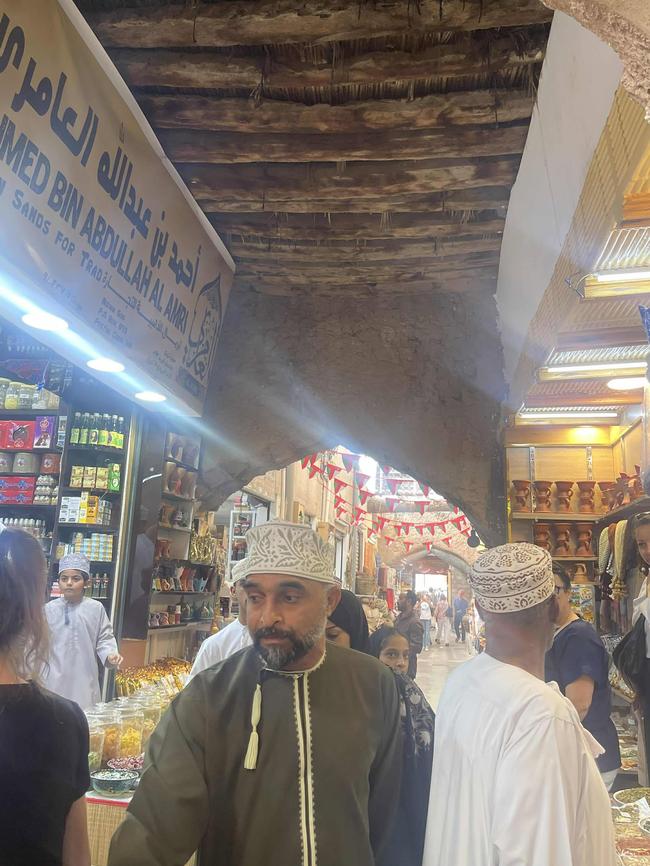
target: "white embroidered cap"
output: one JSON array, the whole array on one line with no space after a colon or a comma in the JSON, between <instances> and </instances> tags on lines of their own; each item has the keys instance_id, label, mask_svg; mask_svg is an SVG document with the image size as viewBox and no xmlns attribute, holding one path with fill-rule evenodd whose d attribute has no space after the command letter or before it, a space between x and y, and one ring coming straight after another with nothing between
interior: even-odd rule
<instances>
[{"instance_id":1,"label":"white embroidered cap","mask_svg":"<svg viewBox=\"0 0 650 866\"><path fill-rule=\"evenodd\" d=\"M59 574L64 571L69 570L77 570L89 576L90 574L90 564L88 559L84 554L78 553L71 553L63 556L59 562Z\"/></svg>"},{"instance_id":2,"label":"white embroidered cap","mask_svg":"<svg viewBox=\"0 0 650 866\"><path fill-rule=\"evenodd\" d=\"M553 594L555 585L550 554L546 550L529 543L509 543L487 551L476 560L469 575L469 581L478 602L486 611L504 613L525 610L543 602Z\"/></svg>"},{"instance_id":3,"label":"white embroidered cap","mask_svg":"<svg viewBox=\"0 0 650 866\"><path fill-rule=\"evenodd\" d=\"M284 574L331 584L336 583L334 568L334 549L308 526L277 520L273 520L249 530L246 536L248 556L232 566L231 579L233 583L245 578L252 574Z\"/></svg>"}]
</instances>

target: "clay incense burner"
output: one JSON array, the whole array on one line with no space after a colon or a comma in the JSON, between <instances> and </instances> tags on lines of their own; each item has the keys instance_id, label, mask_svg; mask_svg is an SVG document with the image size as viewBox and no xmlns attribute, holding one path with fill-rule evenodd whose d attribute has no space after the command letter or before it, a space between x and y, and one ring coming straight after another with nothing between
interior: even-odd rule
<instances>
[{"instance_id":1,"label":"clay incense burner","mask_svg":"<svg viewBox=\"0 0 650 866\"><path fill-rule=\"evenodd\" d=\"M529 504L531 488L531 482L527 480L513 480L512 483L514 490L514 494L513 510L518 511L525 511L529 510Z\"/></svg>"},{"instance_id":2,"label":"clay incense burner","mask_svg":"<svg viewBox=\"0 0 650 866\"><path fill-rule=\"evenodd\" d=\"M594 497L595 495L595 486L596 482L589 481L576 482L579 489L579 504L578 509L580 513L594 513L595 509Z\"/></svg>"},{"instance_id":3,"label":"clay incense burner","mask_svg":"<svg viewBox=\"0 0 650 866\"><path fill-rule=\"evenodd\" d=\"M533 527L533 538L534 544L550 552L551 552L551 528L550 524L542 523L535 523Z\"/></svg>"},{"instance_id":4,"label":"clay incense burner","mask_svg":"<svg viewBox=\"0 0 650 866\"><path fill-rule=\"evenodd\" d=\"M567 523L556 523L554 527L555 535L555 544L554 555L564 557L571 555L571 524Z\"/></svg>"},{"instance_id":5,"label":"clay incense burner","mask_svg":"<svg viewBox=\"0 0 650 866\"><path fill-rule=\"evenodd\" d=\"M579 523L576 527L578 542L576 550L576 556L585 557L593 556L592 543L593 532L591 524L585 523Z\"/></svg>"},{"instance_id":6,"label":"clay incense burner","mask_svg":"<svg viewBox=\"0 0 650 866\"><path fill-rule=\"evenodd\" d=\"M574 482L570 481L556 481L555 483L557 498L557 511L568 513L571 509L571 500L573 496L573 492Z\"/></svg>"},{"instance_id":7,"label":"clay incense burner","mask_svg":"<svg viewBox=\"0 0 650 866\"><path fill-rule=\"evenodd\" d=\"M535 492L535 512L551 512L551 491L552 483L547 481L535 481L533 485Z\"/></svg>"},{"instance_id":8,"label":"clay incense burner","mask_svg":"<svg viewBox=\"0 0 650 866\"><path fill-rule=\"evenodd\" d=\"M601 493L601 504L604 511L612 510L615 503L615 495L616 482L609 481L607 482L604 481L597 483Z\"/></svg>"}]
</instances>

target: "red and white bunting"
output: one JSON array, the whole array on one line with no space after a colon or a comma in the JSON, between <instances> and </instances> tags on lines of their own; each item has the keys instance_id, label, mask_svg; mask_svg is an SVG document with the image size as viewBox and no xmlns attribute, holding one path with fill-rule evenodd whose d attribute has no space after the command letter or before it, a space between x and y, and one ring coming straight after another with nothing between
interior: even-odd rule
<instances>
[{"instance_id":1,"label":"red and white bunting","mask_svg":"<svg viewBox=\"0 0 650 866\"><path fill-rule=\"evenodd\" d=\"M337 473L342 471L342 467L338 466L337 464L331 463L326 463L326 469L327 473L330 479L334 478Z\"/></svg>"},{"instance_id":2,"label":"red and white bunting","mask_svg":"<svg viewBox=\"0 0 650 866\"><path fill-rule=\"evenodd\" d=\"M430 526L433 526L431 525L419 524L417 525L416 526L416 531L418 532L420 536L424 536L424 532L428 530L429 531L431 531Z\"/></svg>"},{"instance_id":3,"label":"red and white bunting","mask_svg":"<svg viewBox=\"0 0 650 866\"><path fill-rule=\"evenodd\" d=\"M357 471L356 470L355 476L357 484L360 488L364 488L370 479L370 475Z\"/></svg>"},{"instance_id":4,"label":"red and white bunting","mask_svg":"<svg viewBox=\"0 0 650 866\"><path fill-rule=\"evenodd\" d=\"M387 465L382 466L382 468L385 475L387 475L394 471L392 467Z\"/></svg>"},{"instance_id":5,"label":"red and white bunting","mask_svg":"<svg viewBox=\"0 0 650 866\"><path fill-rule=\"evenodd\" d=\"M413 542L405 541L404 544L405 549L407 553L409 553L414 544Z\"/></svg>"},{"instance_id":6,"label":"red and white bunting","mask_svg":"<svg viewBox=\"0 0 650 866\"><path fill-rule=\"evenodd\" d=\"M458 514L460 509L459 508L458 506L454 506L453 510L455 514Z\"/></svg>"},{"instance_id":7,"label":"red and white bunting","mask_svg":"<svg viewBox=\"0 0 650 866\"><path fill-rule=\"evenodd\" d=\"M472 528L468 527L462 530L461 529L461 534L467 537L469 537L471 533L471 529Z\"/></svg>"},{"instance_id":8,"label":"red and white bunting","mask_svg":"<svg viewBox=\"0 0 650 866\"><path fill-rule=\"evenodd\" d=\"M367 512L366 510L357 506L354 510L355 511L354 522L357 524L366 516Z\"/></svg>"},{"instance_id":9,"label":"red and white bunting","mask_svg":"<svg viewBox=\"0 0 650 866\"><path fill-rule=\"evenodd\" d=\"M451 523L458 529L460 529L461 525L465 519L464 515L459 515L461 516L456 517L451 520Z\"/></svg>"},{"instance_id":10,"label":"red and white bunting","mask_svg":"<svg viewBox=\"0 0 650 866\"><path fill-rule=\"evenodd\" d=\"M447 544L447 546L451 546L451 537L448 536L442 539L443 543Z\"/></svg>"},{"instance_id":11,"label":"red and white bunting","mask_svg":"<svg viewBox=\"0 0 650 866\"><path fill-rule=\"evenodd\" d=\"M323 471L315 464L311 464L309 468L309 478L312 479L318 474L322 475Z\"/></svg>"},{"instance_id":12,"label":"red and white bunting","mask_svg":"<svg viewBox=\"0 0 650 866\"><path fill-rule=\"evenodd\" d=\"M345 499L339 495L335 495L335 507L338 511L339 508L345 508L347 504Z\"/></svg>"},{"instance_id":13,"label":"red and white bunting","mask_svg":"<svg viewBox=\"0 0 650 866\"><path fill-rule=\"evenodd\" d=\"M391 512L395 512L396 507L399 502L400 501L398 497L385 497L385 501L388 508Z\"/></svg>"},{"instance_id":14,"label":"red and white bunting","mask_svg":"<svg viewBox=\"0 0 650 866\"><path fill-rule=\"evenodd\" d=\"M389 521L389 519L380 515L377 515L377 521L379 529L383 531L383 530L385 526Z\"/></svg>"},{"instance_id":15,"label":"red and white bunting","mask_svg":"<svg viewBox=\"0 0 650 866\"><path fill-rule=\"evenodd\" d=\"M402 483L402 479L385 479L386 483L390 490L393 495L397 494L398 488Z\"/></svg>"},{"instance_id":16,"label":"red and white bunting","mask_svg":"<svg viewBox=\"0 0 650 866\"><path fill-rule=\"evenodd\" d=\"M301 459L301 466L303 470L307 468L307 467L312 461L313 455L307 455Z\"/></svg>"},{"instance_id":17,"label":"red and white bunting","mask_svg":"<svg viewBox=\"0 0 650 866\"><path fill-rule=\"evenodd\" d=\"M389 547L395 540L394 538L386 536L383 537L387 547Z\"/></svg>"},{"instance_id":18,"label":"red and white bunting","mask_svg":"<svg viewBox=\"0 0 650 866\"><path fill-rule=\"evenodd\" d=\"M427 551L431 551L431 550L433 546L433 542L432 541L428 541L424 543L424 545L427 550Z\"/></svg>"},{"instance_id":19,"label":"red and white bunting","mask_svg":"<svg viewBox=\"0 0 650 866\"><path fill-rule=\"evenodd\" d=\"M360 490L359 493L360 501L362 506L366 505L368 499L372 494L370 491L366 490Z\"/></svg>"},{"instance_id":20,"label":"red and white bunting","mask_svg":"<svg viewBox=\"0 0 650 866\"><path fill-rule=\"evenodd\" d=\"M431 488L428 485L424 484L420 484L420 487L422 492L424 496L428 498L430 493Z\"/></svg>"},{"instance_id":21,"label":"red and white bunting","mask_svg":"<svg viewBox=\"0 0 650 866\"><path fill-rule=\"evenodd\" d=\"M360 455L354 454L341 453L340 455L343 462L345 468L347 472L351 472L359 466Z\"/></svg>"},{"instance_id":22,"label":"red and white bunting","mask_svg":"<svg viewBox=\"0 0 650 866\"><path fill-rule=\"evenodd\" d=\"M345 487L350 487L350 484L340 479L334 479L334 489L336 494L339 494L341 490Z\"/></svg>"},{"instance_id":23,"label":"red and white bunting","mask_svg":"<svg viewBox=\"0 0 650 866\"><path fill-rule=\"evenodd\" d=\"M429 504L428 500L418 500L413 503L421 514L424 514L425 509Z\"/></svg>"}]
</instances>

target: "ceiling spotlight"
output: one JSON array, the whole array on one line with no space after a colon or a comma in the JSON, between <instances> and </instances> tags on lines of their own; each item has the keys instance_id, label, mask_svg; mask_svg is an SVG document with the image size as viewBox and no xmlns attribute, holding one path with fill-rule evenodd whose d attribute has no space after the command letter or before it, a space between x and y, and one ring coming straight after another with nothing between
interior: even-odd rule
<instances>
[{"instance_id":1,"label":"ceiling spotlight","mask_svg":"<svg viewBox=\"0 0 650 866\"><path fill-rule=\"evenodd\" d=\"M87 366L92 369L99 372L114 373L118 373L123 372L125 368L124 364L121 363L108 358L97 358L88 361Z\"/></svg>"},{"instance_id":2,"label":"ceiling spotlight","mask_svg":"<svg viewBox=\"0 0 650 866\"><path fill-rule=\"evenodd\" d=\"M476 548L480 546L481 540L476 530L472 529L467 541L468 546L472 548Z\"/></svg>"},{"instance_id":3,"label":"ceiling spotlight","mask_svg":"<svg viewBox=\"0 0 650 866\"><path fill-rule=\"evenodd\" d=\"M647 383L647 379L644 377L623 377L611 379L607 384L607 387L613 390L618 391L639 390L644 388Z\"/></svg>"},{"instance_id":4,"label":"ceiling spotlight","mask_svg":"<svg viewBox=\"0 0 650 866\"><path fill-rule=\"evenodd\" d=\"M166 401L166 397L156 392L152 391L143 391L135 394L135 398L139 400L144 402L159 403Z\"/></svg>"},{"instance_id":5,"label":"ceiling spotlight","mask_svg":"<svg viewBox=\"0 0 650 866\"><path fill-rule=\"evenodd\" d=\"M64 331L69 327L67 322L63 319L47 312L38 310L27 313L22 316L23 323L34 329L46 331Z\"/></svg>"}]
</instances>

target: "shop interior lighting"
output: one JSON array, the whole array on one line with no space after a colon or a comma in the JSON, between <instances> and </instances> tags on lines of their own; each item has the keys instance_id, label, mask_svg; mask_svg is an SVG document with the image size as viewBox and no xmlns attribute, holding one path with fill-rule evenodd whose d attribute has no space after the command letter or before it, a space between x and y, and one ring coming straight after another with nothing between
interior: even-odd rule
<instances>
[{"instance_id":1,"label":"shop interior lighting","mask_svg":"<svg viewBox=\"0 0 650 866\"><path fill-rule=\"evenodd\" d=\"M109 358L97 358L87 361L87 366L94 371L110 373L118 373L123 372L125 368L124 364Z\"/></svg>"},{"instance_id":2,"label":"shop interior lighting","mask_svg":"<svg viewBox=\"0 0 650 866\"><path fill-rule=\"evenodd\" d=\"M628 370L647 369L647 363L640 361L630 361L626 362L607 362L594 364L549 366L542 369L549 374L565 374L577 377L584 374L585 378L589 378L589 373L598 373L613 370Z\"/></svg>"},{"instance_id":3,"label":"shop interior lighting","mask_svg":"<svg viewBox=\"0 0 650 866\"><path fill-rule=\"evenodd\" d=\"M59 317L41 310L33 310L22 315L22 322L29 327L34 329L54 332L67 330L69 326L65 320Z\"/></svg>"},{"instance_id":4,"label":"shop interior lighting","mask_svg":"<svg viewBox=\"0 0 650 866\"><path fill-rule=\"evenodd\" d=\"M639 390L644 388L647 382L646 377L623 377L619 378L614 378L607 383L607 387L612 390L619 391Z\"/></svg>"},{"instance_id":5,"label":"shop interior lighting","mask_svg":"<svg viewBox=\"0 0 650 866\"><path fill-rule=\"evenodd\" d=\"M165 402L167 398L163 395L157 392L144 390L135 394L135 398L143 402L158 403Z\"/></svg>"},{"instance_id":6,"label":"shop interior lighting","mask_svg":"<svg viewBox=\"0 0 650 866\"><path fill-rule=\"evenodd\" d=\"M650 280L650 270L647 269L643 270L613 271L600 272L595 274L596 281L599 283L621 283L645 280Z\"/></svg>"},{"instance_id":7,"label":"shop interior lighting","mask_svg":"<svg viewBox=\"0 0 650 866\"><path fill-rule=\"evenodd\" d=\"M536 421L565 419L568 420L612 419L619 418L619 413L615 411L604 411L564 412L560 410L558 411L528 412L518 415L523 420L536 420Z\"/></svg>"}]
</instances>

